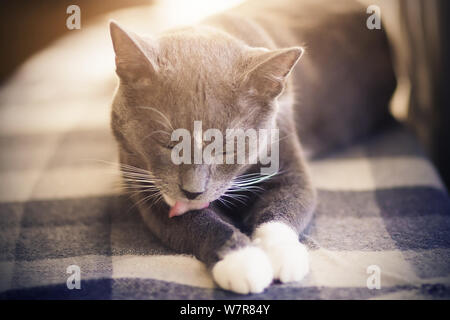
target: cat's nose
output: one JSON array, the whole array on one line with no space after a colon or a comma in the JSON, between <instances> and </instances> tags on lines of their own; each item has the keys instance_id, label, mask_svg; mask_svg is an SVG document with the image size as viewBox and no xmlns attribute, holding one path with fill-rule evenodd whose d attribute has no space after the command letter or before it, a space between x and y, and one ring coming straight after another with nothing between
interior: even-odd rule
<instances>
[{"instance_id":1,"label":"cat's nose","mask_svg":"<svg viewBox=\"0 0 450 320\"><path fill-rule=\"evenodd\" d=\"M196 199L199 196L204 192L190 192L180 187L181 190L186 197L187 199L192 200Z\"/></svg>"}]
</instances>

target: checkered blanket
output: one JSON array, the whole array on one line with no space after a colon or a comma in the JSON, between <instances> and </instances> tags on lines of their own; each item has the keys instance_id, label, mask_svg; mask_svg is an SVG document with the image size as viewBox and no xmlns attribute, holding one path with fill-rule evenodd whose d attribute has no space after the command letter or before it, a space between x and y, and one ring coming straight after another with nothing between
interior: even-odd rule
<instances>
[{"instance_id":1,"label":"checkered blanket","mask_svg":"<svg viewBox=\"0 0 450 320\"><path fill-rule=\"evenodd\" d=\"M107 165L102 161L117 162L116 148L108 127L108 107L114 84L112 52L104 23L101 28L88 28L61 40L26 63L9 82L0 89L0 298L126 299L341 299L450 298L450 201L438 175L411 135L401 127L392 128L356 145L311 163L313 178L319 191L319 204L312 223L300 240L310 248L311 272L302 282L288 284L273 284L263 294L243 296L224 291L216 287L204 265L191 256L175 254L160 243L148 230L126 196L120 194L115 186L119 178L114 166ZM73 265L80 267L80 288L68 289L67 282ZM379 289L373 287L379 279Z\"/></svg>"}]
</instances>

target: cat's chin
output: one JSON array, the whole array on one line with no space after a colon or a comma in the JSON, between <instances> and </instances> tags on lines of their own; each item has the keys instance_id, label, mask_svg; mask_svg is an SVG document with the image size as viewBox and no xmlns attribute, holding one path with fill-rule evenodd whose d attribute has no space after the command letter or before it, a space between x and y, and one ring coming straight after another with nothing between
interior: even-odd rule
<instances>
[{"instance_id":1,"label":"cat's chin","mask_svg":"<svg viewBox=\"0 0 450 320\"><path fill-rule=\"evenodd\" d=\"M203 209L209 206L209 202L194 202L196 203L191 202L177 201L171 207L169 213L169 218L176 217L174 216L179 216L189 211Z\"/></svg>"}]
</instances>

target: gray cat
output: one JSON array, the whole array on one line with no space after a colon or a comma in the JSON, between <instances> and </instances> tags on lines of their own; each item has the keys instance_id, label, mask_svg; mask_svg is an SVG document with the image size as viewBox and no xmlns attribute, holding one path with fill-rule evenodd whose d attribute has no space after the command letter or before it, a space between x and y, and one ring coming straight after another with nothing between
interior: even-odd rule
<instances>
[{"instance_id":1,"label":"gray cat","mask_svg":"<svg viewBox=\"0 0 450 320\"><path fill-rule=\"evenodd\" d=\"M315 156L334 148L347 144L373 131L389 119L388 102L396 85L385 33L381 30L367 30L365 8L351 1L268 1L254 0L221 14L208 18L197 25L169 31L154 37L145 37L126 31L113 21L110 26L116 58L116 72L121 80L113 100L111 127L118 143L123 179L132 190L133 199L149 229L168 246L179 252L193 254L210 268L215 281L222 288L243 294L262 292L275 279L285 282L301 280L309 271L308 251L297 239L311 219L317 200L316 192L309 176L305 156ZM203 128L216 128L223 131L231 127L263 129L279 128L279 172L268 177L259 175L261 164L174 164L170 157L174 145L170 133L177 128L193 130L194 121L202 121ZM271 141L267 140L268 148L272 147Z\"/></svg>"}]
</instances>

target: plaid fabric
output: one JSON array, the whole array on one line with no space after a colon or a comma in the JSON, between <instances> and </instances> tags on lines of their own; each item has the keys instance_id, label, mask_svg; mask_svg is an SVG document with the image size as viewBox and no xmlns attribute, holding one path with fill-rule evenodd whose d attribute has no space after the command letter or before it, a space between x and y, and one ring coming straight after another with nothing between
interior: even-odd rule
<instances>
[{"instance_id":1,"label":"plaid fabric","mask_svg":"<svg viewBox=\"0 0 450 320\"><path fill-rule=\"evenodd\" d=\"M438 175L413 138L403 128L393 128L357 145L314 162L311 166L314 180L319 190L320 201L313 222L301 239L310 249L312 271L301 283L275 284L259 295L242 296L218 289L202 263L190 256L175 254L163 246L147 229L127 198L118 194L114 186L118 176L111 167L95 160L116 161L116 148L108 128L109 101L114 83L112 75L113 63L106 31L103 25L64 39L29 61L0 91L0 298L128 299L283 299L450 298L450 201ZM81 290L67 288L67 268L72 264L81 268ZM381 272L381 289L367 289L367 267L377 265ZM86 46L93 47L90 39L96 39L95 50L86 51ZM94 64L85 65L85 59L95 60Z\"/></svg>"}]
</instances>

